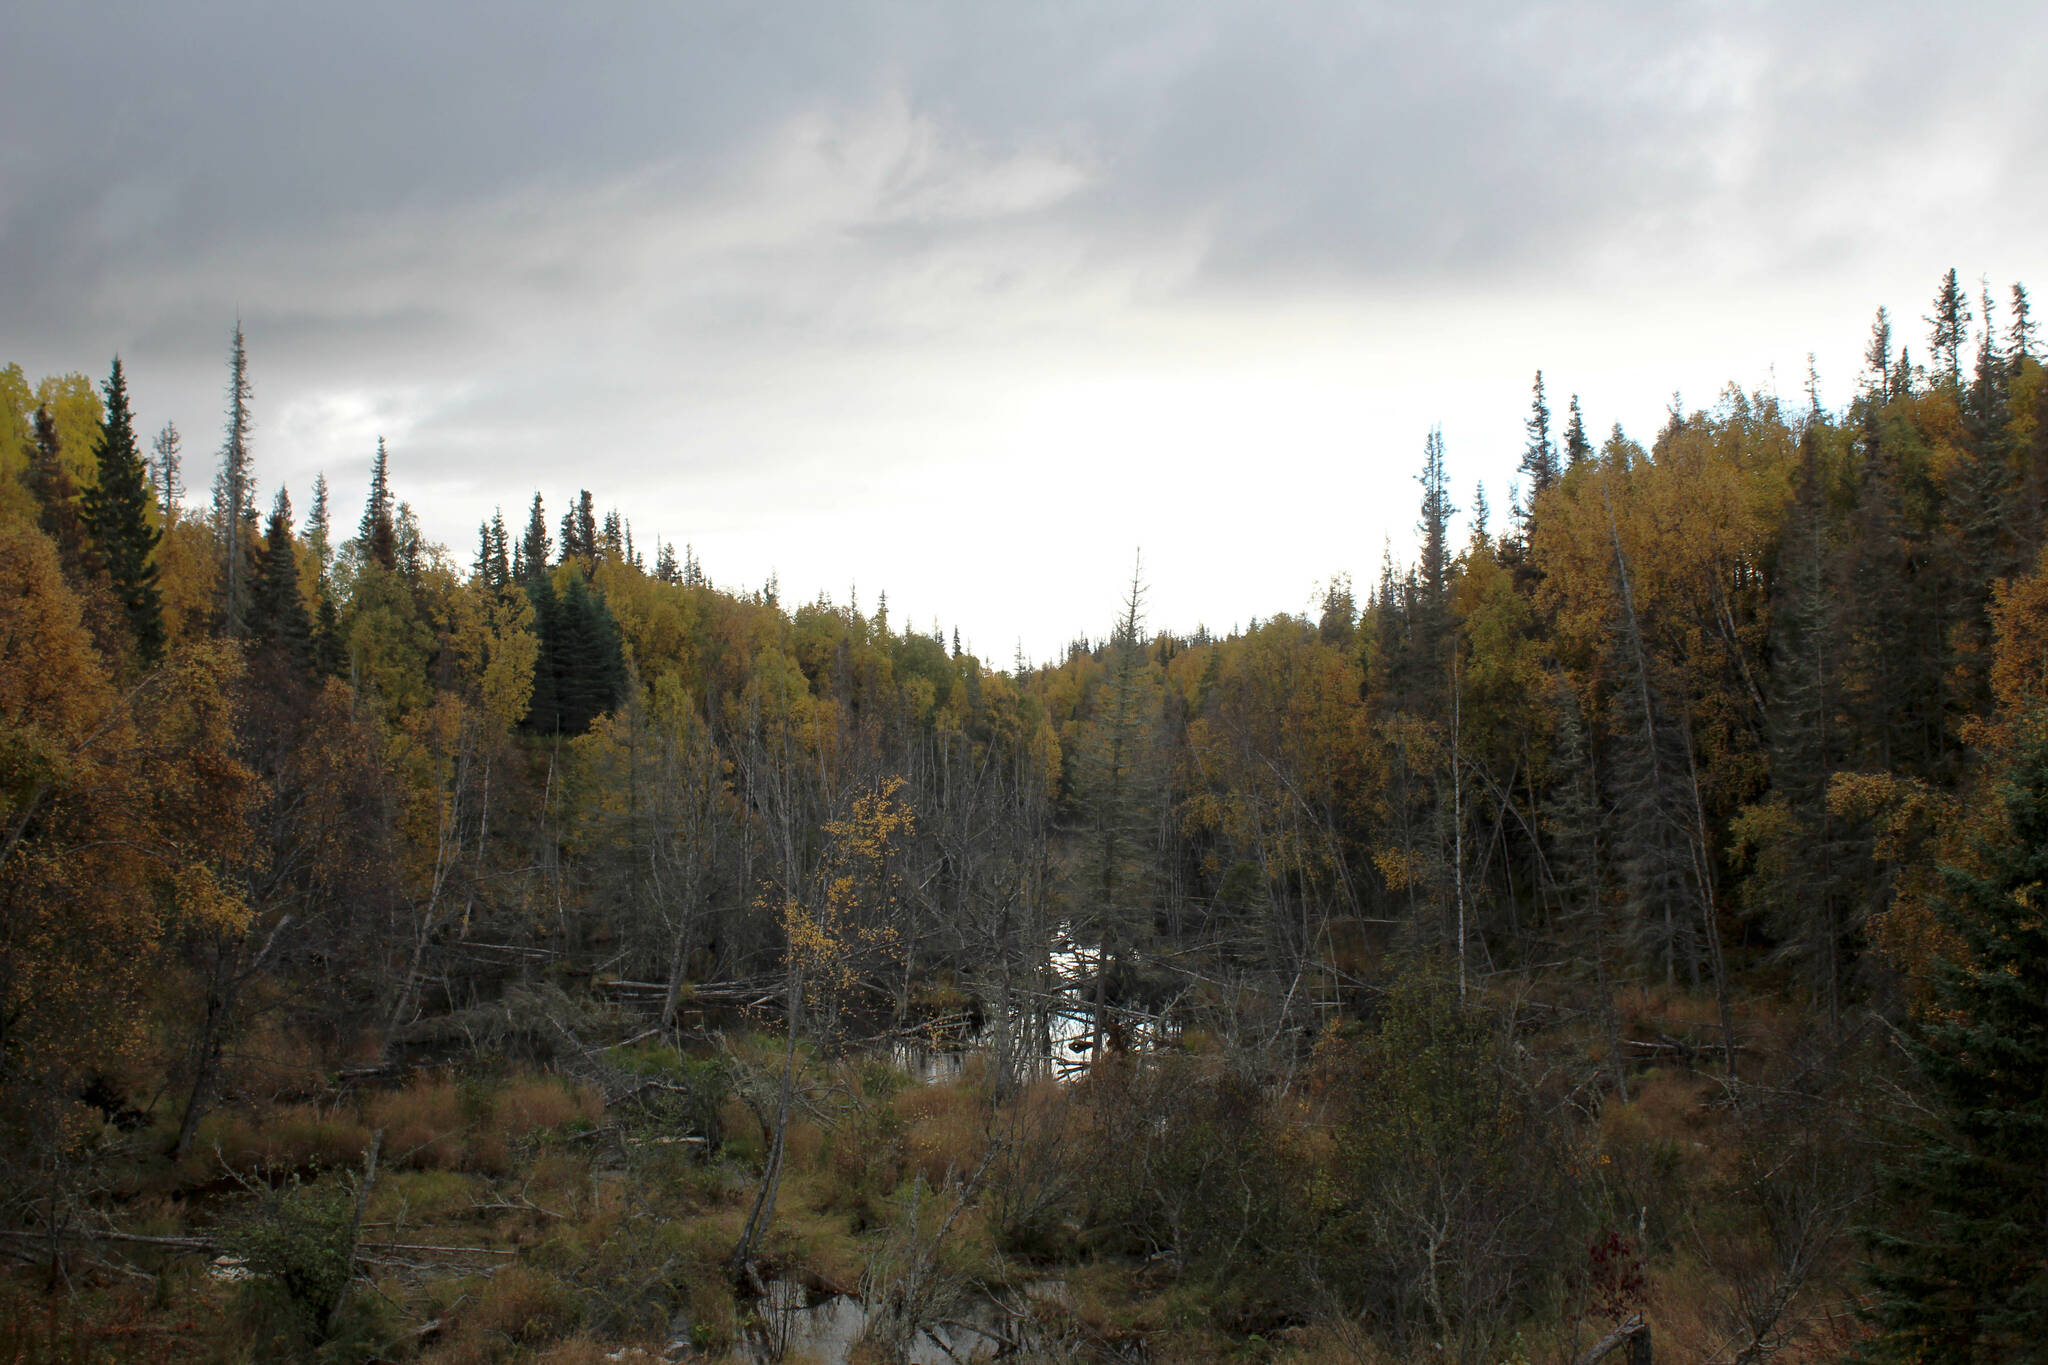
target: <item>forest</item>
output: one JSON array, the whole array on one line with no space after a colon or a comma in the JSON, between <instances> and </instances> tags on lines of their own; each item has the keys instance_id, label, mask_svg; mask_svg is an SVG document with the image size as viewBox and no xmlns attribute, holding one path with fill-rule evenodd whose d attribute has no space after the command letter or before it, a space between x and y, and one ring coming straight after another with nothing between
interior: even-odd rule
<instances>
[{"instance_id":1,"label":"forest","mask_svg":"<svg viewBox=\"0 0 2048 1365\"><path fill-rule=\"evenodd\" d=\"M801 1360L1677 1362L2041 1360L2048 1328L2048 393L2025 289L1970 294L1950 269L1918 323L1877 314L1852 402L1731 389L1649 433L1600 432L1535 377L1516 492L1494 526L1481 490L1463 522L1441 434L1422 439L1413 559L1222 636L1151 628L1143 565L1073 613L1092 628L1051 663L986 662L873 606L719 583L688 547L635 545L628 509L510 489L467 548L430 543L403 497L405 451L364 451L368 486L265 490L254 422L262 354L232 330L217 454L132 412L124 370L0 381L0 1361L545 1361Z\"/></svg>"}]
</instances>

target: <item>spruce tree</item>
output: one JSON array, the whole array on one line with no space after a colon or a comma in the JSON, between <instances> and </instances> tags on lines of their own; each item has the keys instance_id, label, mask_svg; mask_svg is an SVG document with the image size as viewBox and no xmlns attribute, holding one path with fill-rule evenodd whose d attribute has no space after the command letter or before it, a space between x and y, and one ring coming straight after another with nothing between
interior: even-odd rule
<instances>
[{"instance_id":1,"label":"spruce tree","mask_svg":"<svg viewBox=\"0 0 2048 1365\"><path fill-rule=\"evenodd\" d=\"M1578 395L1572 394L1569 407L1569 418L1564 445L1565 469L1576 469L1592 455L1593 448L1587 435Z\"/></svg>"},{"instance_id":2,"label":"spruce tree","mask_svg":"<svg viewBox=\"0 0 2048 1365\"><path fill-rule=\"evenodd\" d=\"M1530 414L1525 423L1527 442L1518 470L1527 478L1527 498L1522 510L1525 518L1532 515L1537 501L1555 482L1558 474L1556 449L1553 443L1550 430L1551 413L1546 400L1542 372L1537 370L1533 384Z\"/></svg>"},{"instance_id":3,"label":"spruce tree","mask_svg":"<svg viewBox=\"0 0 2048 1365\"><path fill-rule=\"evenodd\" d=\"M397 566L400 572L408 581L416 582L425 570L428 548L416 514L409 502L400 501L393 522L393 536Z\"/></svg>"},{"instance_id":4,"label":"spruce tree","mask_svg":"<svg viewBox=\"0 0 2048 1365\"><path fill-rule=\"evenodd\" d=\"M479 548L473 571L477 581L493 591L501 591L507 587L512 577L508 546L509 538L502 517L502 509L495 509L491 519L479 525Z\"/></svg>"},{"instance_id":5,"label":"spruce tree","mask_svg":"<svg viewBox=\"0 0 2048 1365\"><path fill-rule=\"evenodd\" d=\"M600 549L599 533L592 496L588 489L580 490L575 515L581 555L587 560L594 560Z\"/></svg>"},{"instance_id":6,"label":"spruce tree","mask_svg":"<svg viewBox=\"0 0 2048 1365\"><path fill-rule=\"evenodd\" d=\"M1098 945L1091 1055L1098 1060L1102 1055L1112 979L1126 966L1132 953L1141 949L1151 917L1155 867L1147 836L1154 826L1159 776L1154 752L1159 709L1156 682L1143 635L1142 561L1138 559L1108 651L1109 672L1087 744L1080 756L1078 782L1086 817L1077 864L1076 902L1095 906L1093 929Z\"/></svg>"},{"instance_id":7,"label":"spruce tree","mask_svg":"<svg viewBox=\"0 0 2048 1365\"><path fill-rule=\"evenodd\" d=\"M546 574L531 579L527 585L535 610L535 623L540 645L526 726L536 733L573 736L585 733L594 719L615 707L625 691L625 667L619 629L601 595L592 590L580 572L573 572L558 595Z\"/></svg>"},{"instance_id":8,"label":"spruce tree","mask_svg":"<svg viewBox=\"0 0 2048 1365\"><path fill-rule=\"evenodd\" d=\"M1417 527L1422 539L1419 571L1427 605L1440 608L1447 602L1450 578L1451 560L1448 537L1448 522L1457 510L1449 500L1443 437L1440 427L1433 427L1426 439L1424 468L1416 478L1424 490Z\"/></svg>"},{"instance_id":9,"label":"spruce tree","mask_svg":"<svg viewBox=\"0 0 2048 1365\"><path fill-rule=\"evenodd\" d=\"M2007 419L2007 402L2010 372L1999 349L1995 329L1994 306L1987 287L1980 295L1983 325L1979 335L1979 344L1971 385L1965 401L1965 418L1970 440L1980 446L2003 441Z\"/></svg>"},{"instance_id":10,"label":"spruce tree","mask_svg":"<svg viewBox=\"0 0 2048 1365\"><path fill-rule=\"evenodd\" d=\"M103 385L104 413L94 451L98 482L82 498L83 520L93 539L114 594L123 611L141 663L146 667L160 658L165 638L153 552L161 534L150 522L148 512L154 498L136 439L122 365L117 356Z\"/></svg>"},{"instance_id":11,"label":"spruce tree","mask_svg":"<svg viewBox=\"0 0 2048 1365\"><path fill-rule=\"evenodd\" d=\"M393 501L388 475L388 456L384 438L379 436L374 460L370 490L358 533L360 551L365 559L388 571L397 569L399 556Z\"/></svg>"},{"instance_id":12,"label":"spruce tree","mask_svg":"<svg viewBox=\"0 0 2048 1365\"><path fill-rule=\"evenodd\" d=\"M167 421L153 441L149 470L150 479L158 500L159 509L167 524L174 519L184 490L181 468L181 436L174 422Z\"/></svg>"},{"instance_id":13,"label":"spruce tree","mask_svg":"<svg viewBox=\"0 0 2048 1365\"><path fill-rule=\"evenodd\" d=\"M2022 284L2016 283L2011 286L2013 320L2010 326L2007 349L2012 370L2015 375L2019 373L2023 362L2032 356L2038 343L2036 325L2032 319L2028 293Z\"/></svg>"},{"instance_id":14,"label":"spruce tree","mask_svg":"<svg viewBox=\"0 0 2048 1365\"><path fill-rule=\"evenodd\" d=\"M287 491L280 486L266 528L266 539L253 584L250 618L250 636L261 648L269 650L296 670L305 668L312 656L312 630L299 585L299 573L292 533L292 513Z\"/></svg>"},{"instance_id":15,"label":"spruce tree","mask_svg":"<svg viewBox=\"0 0 2048 1365\"><path fill-rule=\"evenodd\" d=\"M319 677L339 676L347 654L341 635L340 621L333 593L323 591L314 614L311 641L312 666Z\"/></svg>"},{"instance_id":16,"label":"spruce tree","mask_svg":"<svg viewBox=\"0 0 2048 1365\"><path fill-rule=\"evenodd\" d=\"M1935 363L1952 388L1961 386L1960 355L1972 319L1966 296L1960 287L1956 270L1952 268L1946 273L1932 305L1933 312L1922 319L1930 325L1930 345Z\"/></svg>"},{"instance_id":17,"label":"spruce tree","mask_svg":"<svg viewBox=\"0 0 2048 1365\"><path fill-rule=\"evenodd\" d=\"M1989 613L1993 583L2022 567L2015 553L2024 520L2010 447L2007 398L2009 374L1995 342L1989 291L1981 299L1985 317L1971 383L1962 396L1964 442L1942 479L1947 497L1937 564L1949 581L1942 595L1951 620L1965 628L1950 631L1949 704L1968 714L1979 714L1989 704L1988 667L1992 632Z\"/></svg>"},{"instance_id":18,"label":"spruce tree","mask_svg":"<svg viewBox=\"0 0 2048 1365\"><path fill-rule=\"evenodd\" d=\"M1866 366L1873 376L1872 391L1880 405L1893 397L1892 329L1887 310L1881 306L1877 311L1864 358Z\"/></svg>"},{"instance_id":19,"label":"spruce tree","mask_svg":"<svg viewBox=\"0 0 2048 1365\"><path fill-rule=\"evenodd\" d=\"M560 553L562 562L580 561L587 570L592 568L599 549L599 532L591 493L586 489L580 491L578 501L562 518L560 530L561 534Z\"/></svg>"},{"instance_id":20,"label":"spruce tree","mask_svg":"<svg viewBox=\"0 0 2048 1365\"><path fill-rule=\"evenodd\" d=\"M2048 829L2048 739L2035 716L1996 789L2007 829L1977 848L1980 869L1944 866L1937 912L1960 948L1953 958L1936 961L1929 1004L1909 1043L1939 1121L1922 1128L1910 1153L1885 1171L1882 1212L1867 1233L1876 1359L1932 1364L2041 1359L2048 1323L2048 1045Z\"/></svg>"},{"instance_id":21,"label":"spruce tree","mask_svg":"<svg viewBox=\"0 0 2048 1365\"><path fill-rule=\"evenodd\" d=\"M594 719L615 707L625 687L623 652L616 623L601 595L591 589L581 573L573 573L555 606L553 635L548 644L554 670L555 697L560 732L571 737L586 732Z\"/></svg>"},{"instance_id":22,"label":"spruce tree","mask_svg":"<svg viewBox=\"0 0 2048 1365\"><path fill-rule=\"evenodd\" d=\"M37 525L55 544L63 571L74 587L82 587L95 577L101 568L83 521L76 487L62 458L60 437L47 406L38 406L33 417L34 438L23 482L37 503Z\"/></svg>"},{"instance_id":23,"label":"spruce tree","mask_svg":"<svg viewBox=\"0 0 2048 1365\"><path fill-rule=\"evenodd\" d=\"M1810 425L1800 439L1800 469L1781 544L1769 619L1770 784L1792 826L1785 841L1799 851L1771 876L1753 875L1744 882L1744 899L1762 914L1780 945L1780 953L1804 967L1815 1002L1824 1006L1831 1028L1840 1023L1842 986L1846 976L1848 911L1841 872L1855 861L1826 803L1840 742L1834 723L1840 654L1839 617L1829 606L1834 598L1819 431Z\"/></svg>"},{"instance_id":24,"label":"spruce tree","mask_svg":"<svg viewBox=\"0 0 2048 1365\"><path fill-rule=\"evenodd\" d=\"M546 578L551 560L552 550L541 494L536 492L533 497L529 522L518 552L518 577L530 583L537 578Z\"/></svg>"},{"instance_id":25,"label":"spruce tree","mask_svg":"<svg viewBox=\"0 0 2048 1365\"><path fill-rule=\"evenodd\" d=\"M1404 614L1409 627L1404 654L1390 661L1396 667L1396 691L1404 710L1432 716L1442 709L1449 662L1448 655L1451 621L1449 602L1452 573L1452 554L1448 537L1449 521L1458 509L1449 500L1442 429L1433 427L1426 440L1424 468L1417 478L1423 489L1418 525L1422 545L1409 610Z\"/></svg>"},{"instance_id":26,"label":"spruce tree","mask_svg":"<svg viewBox=\"0 0 2048 1365\"><path fill-rule=\"evenodd\" d=\"M256 524L250 443L252 393L248 378L244 336L238 320L232 333L227 426L213 492L213 524L220 552L219 603L222 626L231 637L244 633L249 601L251 568L255 550Z\"/></svg>"},{"instance_id":27,"label":"spruce tree","mask_svg":"<svg viewBox=\"0 0 2048 1365\"><path fill-rule=\"evenodd\" d=\"M533 627L538 643L531 694L524 727L534 734L551 735L561 732L561 714L556 685L556 645L559 627L558 603L551 578L546 570L545 546L537 559L530 559L524 585L533 607ZM534 512L536 518L540 517L540 498L536 493ZM536 562L541 566L537 571L529 566ZM530 528L527 543L533 542Z\"/></svg>"},{"instance_id":28,"label":"spruce tree","mask_svg":"<svg viewBox=\"0 0 2048 1365\"><path fill-rule=\"evenodd\" d=\"M313 503L304 527L303 538L309 553L313 556L322 593L326 595L326 581L333 554L328 485L322 472L316 475L313 489Z\"/></svg>"}]
</instances>

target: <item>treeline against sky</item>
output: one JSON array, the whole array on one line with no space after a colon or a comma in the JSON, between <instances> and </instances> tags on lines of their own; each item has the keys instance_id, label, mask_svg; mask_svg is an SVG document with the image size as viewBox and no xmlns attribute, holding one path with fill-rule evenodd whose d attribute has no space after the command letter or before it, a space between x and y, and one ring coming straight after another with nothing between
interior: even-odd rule
<instances>
[{"instance_id":1,"label":"treeline against sky","mask_svg":"<svg viewBox=\"0 0 2048 1365\"><path fill-rule=\"evenodd\" d=\"M2048 398L2025 293L1969 299L1950 271L1914 344L1880 312L1852 402L1730 391L1650 433L1598 432L1536 379L1518 493L1494 523L1479 494L1461 544L1449 452L1434 432L1422 443L1416 559L1329 585L1315 619L1280 613L1222 638L1149 631L1139 569L1105 638L1040 666L993 664L859 604L717 587L689 552L634 546L628 520L581 491L556 521L542 498L484 520L474 552L427 544L402 497L404 452L376 449L362 501L317 482L301 519L283 488L258 502L263 456L248 436L261 359L236 330L210 508L196 512L182 482L202 464L166 426L145 454L118 364L105 382L0 373L0 1109L17 1153L59 1149L95 1094L172 1095L187 1144L254 1039L291 1037L335 1064L429 1045L521 981L647 993L672 1025L699 987L772 978L790 955L783 907L830 901L830 830L880 790L911 814L891 848L900 891L855 902L834 1026L850 1039L967 1007L993 1019L1052 992L1063 939L1099 954L1096 1000L1242 1046L1296 1047L1372 1010L1395 962L1425 961L1457 993L1513 978L1614 1021L1617 992L1662 987L1711 1000L1729 1069L1741 1002L1767 997L1836 1035L1862 1014L1903 1015L1945 942L1932 871L1993 819L1980 799L2020 716L2042 697L2048 624Z\"/></svg>"}]
</instances>

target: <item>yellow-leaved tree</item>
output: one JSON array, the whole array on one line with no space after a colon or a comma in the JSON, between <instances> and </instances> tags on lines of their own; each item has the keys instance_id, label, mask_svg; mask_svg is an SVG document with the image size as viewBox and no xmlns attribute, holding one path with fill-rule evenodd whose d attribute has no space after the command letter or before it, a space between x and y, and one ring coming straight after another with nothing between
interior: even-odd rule
<instances>
[{"instance_id":1,"label":"yellow-leaved tree","mask_svg":"<svg viewBox=\"0 0 2048 1365\"><path fill-rule=\"evenodd\" d=\"M14 1130L0 1147L54 1170L53 1159L82 1133L86 1111L73 1099L87 1078L110 1069L140 1034L142 986L161 965L167 936L182 925L240 926L249 914L238 889L250 850L249 813L262 792L258 778L236 756L229 686L241 667L238 651L212 641L180 647L124 694L111 683L112 665L96 651L48 538L25 527L0 527L0 1111Z\"/></svg>"},{"instance_id":2,"label":"yellow-leaved tree","mask_svg":"<svg viewBox=\"0 0 2048 1365\"><path fill-rule=\"evenodd\" d=\"M824 824L827 847L810 894L800 897L783 892L778 908L786 936L786 1051L773 1136L757 1197L731 1261L736 1269L751 1274L754 1249L766 1233L775 1205L794 1090L798 1039L807 1006L828 1033L836 1006L862 981L866 970L896 952L899 939L893 921L901 903L900 842L914 829L914 811L898 797L905 780L893 775L856 799L847 817Z\"/></svg>"}]
</instances>

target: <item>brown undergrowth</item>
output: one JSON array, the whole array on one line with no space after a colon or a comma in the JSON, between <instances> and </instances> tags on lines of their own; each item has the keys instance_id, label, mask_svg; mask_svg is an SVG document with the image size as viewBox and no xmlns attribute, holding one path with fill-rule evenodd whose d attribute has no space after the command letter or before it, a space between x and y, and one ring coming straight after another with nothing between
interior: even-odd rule
<instances>
[{"instance_id":1,"label":"brown undergrowth","mask_svg":"<svg viewBox=\"0 0 2048 1365\"><path fill-rule=\"evenodd\" d=\"M1331 1033L1281 1087L1223 1048L1122 1057L1081 1083L993 1085L977 1063L952 1084L922 1085L876 1061L807 1061L780 1198L758 1268L813 1295L906 1293L938 1305L1030 1301L1040 1358L1292 1361L1462 1359L1485 1365L1565 1361L1629 1311L1652 1318L1659 1360L1707 1365L1761 1338L1796 1354L1853 1336L1850 1226L1864 1168L1848 1125L1815 1118L1847 1107L1841 1042L1808 1037L1782 1013L1741 1011L1744 1077L1732 1087L1710 1059L1667 1050L1628 1070L1625 1099L1595 1060L1604 1035L1588 1011L1525 1036L1483 1009L1454 1037L1431 1008ZM596 1089L543 1070L443 1067L371 1087L235 1102L209 1116L182 1162L161 1157L166 1122L97 1152L107 1190L94 1225L205 1244L203 1255L146 1243L69 1241L53 1285L49 1258L20 1245L0 1284L0 1363L103 1360L540 1361L735 1357L761 1311L729 1265L771 1136L746 1098L778 1053L766 1043L690 1053L639 1044L618 1065L662 1084L608 1110ZM367 1146L381 1132L379 1174L362 1206L360 1278L331 1318L295 1317L269 1280L213 1258L253 1255L250 1230L284 1201L346 1212ZM1402 1211L1450 1191L1494 1191L1457 1208L1488 1236L1532 1239L1482 1267L1407 1260L1418 1233ZM1631 1036L1686 1037L1714 1022L1702 1001L1643 991L1618 1002Z\"/></svg>"}]
</instances>

